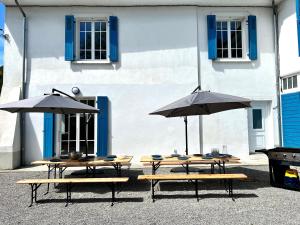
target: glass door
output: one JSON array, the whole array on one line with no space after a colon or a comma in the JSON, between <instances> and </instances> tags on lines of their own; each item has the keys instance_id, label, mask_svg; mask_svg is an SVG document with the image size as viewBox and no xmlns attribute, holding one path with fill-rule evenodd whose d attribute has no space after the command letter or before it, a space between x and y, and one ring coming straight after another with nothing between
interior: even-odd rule
<instances>
[{"instance_id":1,"label":"glass door","mask_svg":"<svg viewBox=\"0 0 300 225\"><path fill-rule=\"evenodd\" d=\"M96 119L95 118L95 114L86 114L85 118L83 113L77 114L63 114L62 116L60 129L61 135L61 155L66 155L70 153L75 151L77 152L81 152L85 153L86 149L85 142L85 137L87 134L88 146L88 154L95 154L95 127L96 129L95 123ZM95 98L89 99L80 99L80 102L87 104L94 107L95 105ZM85 125L87 122L87 129L85 129Z\"/></svg>"}]
</instances>

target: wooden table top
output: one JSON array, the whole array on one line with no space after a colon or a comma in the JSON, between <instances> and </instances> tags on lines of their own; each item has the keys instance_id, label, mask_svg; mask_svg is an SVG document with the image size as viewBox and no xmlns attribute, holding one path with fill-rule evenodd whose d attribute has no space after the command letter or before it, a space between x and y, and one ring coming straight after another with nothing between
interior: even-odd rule
<instances>
[{"instance_id":1,"label":"wooden table top","mask_svg":"<svg viewBox=\"0 0 300 225\"><path fill-rule=\"evenodd\" d=\"M176 163L185 162L190 162L209 163L213 163L217 161L226 162L234 161L235 162L241 160L238 158L233 156L229 157L218 157L210 159L206 159L201 156L197 156L189 155L189 158L185 160L181 160L177 158L179 157L166 156L162 156L162 160L154 160L151 155L147 156L142 156L140 162L146 163L147 162L172 162Z\"/></svg>"},{"instance_id":2,"label":"wooden table top","mask_svg":"<svg viewBox=\"0 0 300 225\"><path fill-rule=\"evenodd\" d=\"M61 159L61 161L55 162L56 161L45 160L41 160L35 161L30 164L35 165L51 165L70 166L79 166L77 167L83 166L87 166L106 165L111 165L117 163L123 164L127 164L130 163L133 157L134 156L118 156L112 161L105 161L104 158L106 157L97 157L93 159L90 159L86 161L77 160L67 159Z\"/></svg>"}]
</instances>

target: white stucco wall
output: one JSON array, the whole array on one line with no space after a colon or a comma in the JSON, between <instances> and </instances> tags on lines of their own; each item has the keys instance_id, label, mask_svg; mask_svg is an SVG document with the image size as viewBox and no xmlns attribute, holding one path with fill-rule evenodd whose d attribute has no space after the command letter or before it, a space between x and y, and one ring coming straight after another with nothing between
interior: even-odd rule
<instances>
[{"instance_id":1,"label":"white stucco wall","mask_svg":"<svg viewBox=\"0 0 300 225\"><path fill-rule=\"evenodd\" d=\"M217 8L177 7L134 7L124 8L78 7L60 8L24 7L28 17L28 97L40 95L54 88L70 93L73 86L78 86L84 96L108 96L111 103L111 117L112 153L134 155L137 162L143 154L170 154L176 148L180 153L184 153L185 144L183 119L179 118L169 119L157 116L147 115L152 111L190 93L198 84L198 74L197 41L199 42L201 84L203 89L246 97L256 100L272 101L272 109L276 106L275 91L275 72L273 42L272 18L271 9L267 8ZM64 18L65 14L95 14L116 15L119 19L119 30L120 62L115 65L103 65L75 64L64 61ZM231 63L221 63L213 62L207 59L207 47L206 14L222 12L229 15L233 12L241 12L247 15L252 14L257 16L259 60L255 62ZM204 150L209 152L212 147L221 147L226 144L229 153L245 158L248 154L248 133L247 110L243 109L207 116L203 119L204 133ZM20 75L21 62L16 63L14 56L19 58L22 47L22 21L17 9L7 7L6 31L11 37L10 43L6 43L5 62L5 82L11 82L9 76L14 80ZM43 138L43 114L29 114L26 119L26 162L42 158ZM189 145L190 153L199 153L199 124L198 117L190 117L189 122ZM272 129L269 146L273 146L276 131ZM197 17L198 21L199 32L197 40Z\"/></svg>"},{"instance_id":2,"label":"white stucco wall","mask_svg":"<svg viewBox=\"0 0 300 225\"><path fill-rule=\"evenodd\" d=\"M283 76L298 72L300 72L300 59L298 51L297 27L296 8L296 1L292 0L285 0L280 4L278 9L279 11L278 23L279 33L279 43L280 65L280 75Z\"/></svg>"}]
</instances>

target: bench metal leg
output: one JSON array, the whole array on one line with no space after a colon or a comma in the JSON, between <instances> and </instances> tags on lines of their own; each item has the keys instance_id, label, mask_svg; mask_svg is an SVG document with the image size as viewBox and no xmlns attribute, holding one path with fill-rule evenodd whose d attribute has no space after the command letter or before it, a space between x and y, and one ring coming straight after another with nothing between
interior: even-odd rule
<instances>
[{"instance_id":1,"label":"bench metal leg","mask_svg":"<svg viewBox=\"0 0 300 225\"><path fill-rule=\"evenodd\" d=\"M29 206L30 208L33 204L33 202L37 203L37 191L41 184L30 184L31 188L31 204Z\"/></svg>"},{"instance_id":2,"label":"bench metal leg","mask_svg":"<svg viewBox=\"0 0 300 225\"><path fill-rule=\"evenodd\" d=\"M195 192L197 201L199 201L198 188L198 180L195 180Z\"/></svg>"},{"instance_id":3,"label":"bench metal leg","mask_svg":"<svg viewBox=\"0 0 300 225\"><path fill-rule=\"evenodd\" d=\"M152 196L152 201L155 202L155 186L160 182L157 180L151 180L151 186L152 194L151 198Z\"/></svg>"},{"instance_id":4,"label":"bench metal leg","mask_svg":"<svg viewBox=\"0 0 300 225\"><path fill-rule=\"evenodd\" d=\"M112 191L112 199L111 206L113 206L115 201L115 185L113 182L111 187Z\"/></svg>"},{"instance_id":5,"label":"bench metal leg","mask_svg":"<svg viewBox=\"0 0 300 225\"><path fill-rule=\"evenodd\" d=\"M228 189L229 197L233 198L233 181L230 179L227 180L228 185Z\"/></svg>"},{"instance_id":6,"label":"bench metal leg","mask_svg":"<svg viewBox=\"0 0 300 225\"><path fill-rule=\"evenodd\" d=\"M66 192L67 196L66 203L65 207L67 207L70 202L71 204L71 192L72 184L68 183L66 185Z\"/></svg>"},{"instance_id":7,"label":"bench metal leg","mask_svg":"<svg viewBox=\"0 0 300 225\"><path fill-rule=\"evenodd\" d=\"M50 179L51 169L50 165L48 165L48 179ZM49 193L50 183L48 183L47 186L47 190L45 194L45 195Z\"/></svg>"}]
</instances>

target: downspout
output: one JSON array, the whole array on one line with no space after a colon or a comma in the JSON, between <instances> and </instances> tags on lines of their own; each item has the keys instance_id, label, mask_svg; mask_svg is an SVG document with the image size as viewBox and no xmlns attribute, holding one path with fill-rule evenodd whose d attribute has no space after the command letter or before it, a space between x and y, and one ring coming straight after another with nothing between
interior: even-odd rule
<instances>
[{"instance_id":1,"label":"downspout","mask_svg":"<svg viewBox=\"0 0 300 225\"><path fill-rule=\"evenodd\" d=\"M196 38L197 36L197 67L198 85L200 91L201 89L201 71L200 52L200 46L199 29L199 22L198 7L196 7L196 20L197 30L196 28L197 33ZM202 116L199 116L199 140L200 154L203 154L203 120Z\"/></svg>"},{"instance_id":2,"label":"downspout","mask_svg":"<svg viewBox=\"0 0 300 225\"><path fill-rule=\"evenodd\" d=\"M26 69L27 49L27 17L24 11L17 0L15 0L16 5L21 13L23 17L23 54L22 59L23 57L22 64L22 76L21 95L21 99L25 99L26 97L26 89L25 91L26 85ZM25 140L24 136L25 132L24 133L25 127L25 115L24 113L20 113L20 146L21 152L20 159L21 165L24 165L25 163L24 157L25 149Z\"/></svg>"},{"instance_id":3,"label":"downspout","mask_svg":"<svg viewBox=\"0 0 300 225\"><path fill-rule=\"evenodd\" d=\"M280 77L280 65L279 46L278 27L278 8L275 4L275 2L276 1L272 0L273 18L274 39L275 49L275 56L276 84L277 103L278 125L279 142L279 146L282 146L282 129L281 110L281 96Z\"/></svg>"}]
</instances>

